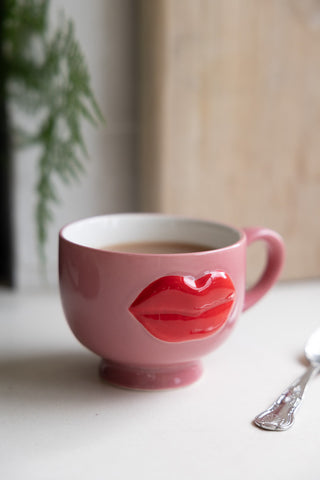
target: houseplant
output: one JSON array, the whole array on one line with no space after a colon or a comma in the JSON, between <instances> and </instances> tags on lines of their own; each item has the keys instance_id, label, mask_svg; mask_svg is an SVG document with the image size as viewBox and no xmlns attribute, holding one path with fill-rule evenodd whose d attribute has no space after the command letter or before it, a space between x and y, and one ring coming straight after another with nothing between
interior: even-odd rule
<instances>
[{"instance_id":1,"label":"houseplant","mask_svg":"<svg viewBox=\"0 0 320 480\"><path fill-rule=\"evenodd\" d=\"M2 148L1 161L7 180L10 176L10 147L27 148L36 145L37 159L37 171L35 221L40 259L45 262L45 248L48 232L48 226L53 217L55 204L59 201L56 186L58 180L68 184L78 178L83 171L83 160L87 153L82 133L82 121L87 121L95 126L104 121L91 87L89 74L85 59L75 35L74 23L61 12L57 27L53 32L49 22L50 0L0 0L1 76L0 95L2 104L1 115L1 123L2 141L6 148ZM20 112L23 118L32 118L32 122L19 122L16 115L8 115L12 110Z\"/></svg>"}]
</instances>

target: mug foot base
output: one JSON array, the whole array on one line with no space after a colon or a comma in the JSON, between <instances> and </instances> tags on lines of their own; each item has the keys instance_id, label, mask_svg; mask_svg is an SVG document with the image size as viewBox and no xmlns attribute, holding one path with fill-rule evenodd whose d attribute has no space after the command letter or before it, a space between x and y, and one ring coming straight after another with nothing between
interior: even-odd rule
<instances>
[{"instance_id":1,"label":"mug foot base","mask_svg":"<svg viewBox=\"0 0 320 480\"><path fill-rule=\"evenodd\" d=\"M99 371L101 378L114 385L130 389L143 390L158 390L171 389L186 386L195 382L201 377L203 369L200 361L194 361L181 364L167 365L169 366L150 367L130 366L113 362L106 359L102 359L100 365Z\"/></svg>"}]
</instances>

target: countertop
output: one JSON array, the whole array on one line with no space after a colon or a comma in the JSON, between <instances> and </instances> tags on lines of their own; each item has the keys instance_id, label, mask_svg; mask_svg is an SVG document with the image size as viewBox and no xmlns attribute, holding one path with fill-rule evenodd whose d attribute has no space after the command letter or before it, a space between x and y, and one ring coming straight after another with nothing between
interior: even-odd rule
<instances>
[{"instance_id":1,"label":"countertop","mask_svg":"<svg viewBox=\"0 0 320 480\"><path fill-rule=\"evenodd\" d=\"M98 376L99 359L76 341L65 321L57 291L15 292L0 290L0 469L2 479L63 480L142 479L225 480L234 479L285 480L320 480L320 375L312 381L293 427L285 432L269 432L258 429L252 423L253 418L273 401L307 367L303 357L304 344L311 332L320 325L320 280L277 284L260 302L242 315L228 341L204 359L204 374L200 381L185 388L160 392L138 392L116 388L101 381Z\"/></svg>"}]
</instances>

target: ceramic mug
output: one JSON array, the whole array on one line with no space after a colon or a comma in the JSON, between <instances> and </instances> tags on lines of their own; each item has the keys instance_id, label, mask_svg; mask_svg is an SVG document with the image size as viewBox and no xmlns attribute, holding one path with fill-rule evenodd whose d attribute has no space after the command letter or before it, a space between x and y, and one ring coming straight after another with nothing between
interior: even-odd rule
<instances>
[{"instance_id":1,"label":"ceramic mug","mask_svg":"<svg viewBox=\"0 0 320 480\"><path fill-rule=\"evenodd\" d=\"M224 341L232 330L241 312L256 303L274 284L282 268L284 257L283 239L275 232L265 228L251 228L239 229L215 222L161 214L137 214L133 213L98 216L74 222L61 229L59 236L59 279L61 299L66 318L73 333L82 344L101 357L100 375L111 383L129 388L150 390L177 387L192 383L200 377L202 372L201 357L209 353ZM107 245L135 242L147 242L162 241L195 243L207 246L208 250L196 252L159 254L122 252L105 249ZM246 291L246 251L250 243L261 240L266 243L267 255L266 266L260 278L254 286Z\"/></svg>"}]
</instances>

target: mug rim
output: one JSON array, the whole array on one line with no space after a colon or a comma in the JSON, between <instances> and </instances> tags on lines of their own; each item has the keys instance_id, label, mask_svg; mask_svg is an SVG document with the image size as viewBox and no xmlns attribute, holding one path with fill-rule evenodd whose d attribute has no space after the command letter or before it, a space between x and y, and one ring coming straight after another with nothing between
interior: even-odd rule
<instances>
[{"instance_id":1,"label":"mug rim","mask_svg":"<svg viewBox=\"0 0 320 480\"><path fill-rule=\"evenodd\" d=\"M176 214L170 214L158 212L122 212L120 213L116 213L96 215L81 218L67 223L59 230L59 239L64 241L79 248L91 250L105 254L122 255L146 256L150 257L159 256L163 257L199 255L204 255L236 248L239 245L245 240L245 234L243 230L223 222L198 217L194 217ZM238 236L237 240L227 245L206 250L175 253L150 253L109 250L105 247L101 248L84 244L79 241L72 240L66 236L66 231L72 227L82 223L95 222L107 218L112 219L129 217L130 218L158 218L182 222L192 222L197 223L211 227L215 226L219 228L222 228Z\"/></svg>"}]
</instances>

